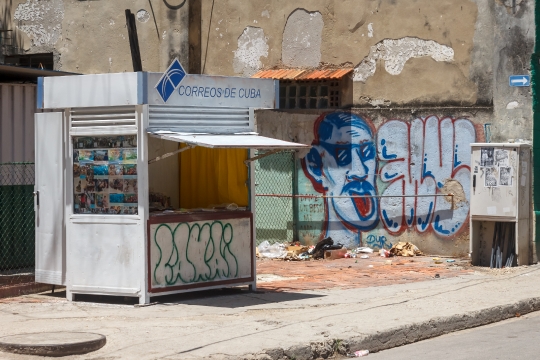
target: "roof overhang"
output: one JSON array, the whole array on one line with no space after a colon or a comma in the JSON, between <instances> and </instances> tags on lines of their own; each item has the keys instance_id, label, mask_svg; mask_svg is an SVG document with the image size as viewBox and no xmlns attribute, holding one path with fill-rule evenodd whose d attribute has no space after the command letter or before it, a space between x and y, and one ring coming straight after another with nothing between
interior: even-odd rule
<instances>
[{"instance_id":1,"label":"roof overhang","mask_svg":"<svg viewBox=\"0 0 540 360\"><path fill-rule=\"evenodd\" d=\"M303 144L290 142L272 138L257 135L256 133L230 134L231 135L215 134L194 134L174 132L158 131L152 131L148 133L154 137L160 138L166 140L173 141L190 145L211 148L230 148L253 149L278 150L297 149L306 149L311 146Z\"/></svg>"},{"instance_id":2,"label":"roof overhang","mask_svg":"<svg viewBox=\"0 0 540 360\"><path fill-rule=\"evenodd\" d=\"M247 165L253 161L273 154L284 150L301 149L308 149L312 146L297 143L289 142L277 139L260 136L255 133L248 133L224 135L225 134L198 134L163 131L148 131L149 135L157 138L186 144L187 146L171 152L164 154L148 161L149 164L153 163L198 146L209 148L226 149L258 149L269 150L268 152L248 159L243 162Z\"/></svg>"},{"instance_id":3,"label":"roof overhang","mask_svg":"<svg viewBox=\"0 0 540 360\"><path fill-rule=\"evenodd\" d=\"M0 82L26 81L37 82L37 78L42 77L60 76L75 75L77 74L59 71L48 70L10 65L0 64Z\"/></svg>"}]
</instances>

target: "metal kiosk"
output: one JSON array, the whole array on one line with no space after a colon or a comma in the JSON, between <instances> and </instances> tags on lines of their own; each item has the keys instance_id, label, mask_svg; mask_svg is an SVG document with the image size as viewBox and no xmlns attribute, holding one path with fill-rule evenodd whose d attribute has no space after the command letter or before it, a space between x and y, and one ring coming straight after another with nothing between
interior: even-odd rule
<instances>
[{"instance_id":1,"label":"metal kiosk","mask_svg":"<svg viewBox=\"0 0 540 360\"><path fill-rule=\"evenodd\" d=\"M35 115L36 168L35 197L36 231L36 282L65 285L68 300L73 300L76 294L95 294L138 297L141 304L150 303L150 297L197 290L243 285L255 290L254 169L250 162L264 155L255 156L254 149L270 150L267 154L284 149L306 148L306 145L258 136L255 132L254 108L274 108L279 98L277 81L272 80L185 74L176 60L164 74L143 72L68 76L38 79L38 108L53 110ZM234 194L240 194L241 201L230 201Z\"/></svg>"}]
</instances>

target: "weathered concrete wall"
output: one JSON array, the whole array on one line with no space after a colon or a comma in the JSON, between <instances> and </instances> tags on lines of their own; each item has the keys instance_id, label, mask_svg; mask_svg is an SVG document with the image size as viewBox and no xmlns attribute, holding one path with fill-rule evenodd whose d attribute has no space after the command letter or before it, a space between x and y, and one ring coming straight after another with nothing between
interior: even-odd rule
<instances>
[{"instance_id":1,"label":"weathered concrete wall","mask_svg":"<svg viewBox=\"0 0 540 360\"><path fill-rule=\"evenodd\" d=\"M202 67L205 73L212 74L249 76L259 69L278 66L295 67L316 67L324 63L329 64L354 66L354 104L400 106L411 104L441 106L456 105L491 104L493 29L493 7L490 0L443 0L434 2L430 0L401 1L341 0L301 0L297 1L277 0L262 4L258 2L241 2L232 0L217 2L203 0L202 35Z\"/></svg>"},{"instance_id":2,"label":"weathered concrete wall","mask_svg":"<svg viewBox=\"0 0 540 360\"><path fill-rule=\"evenodd\" d=\"M471 109L455 108L416 111L408 109L388 110L354 109L350 112L337 111L323 114L312 112L293 114L282 111L257 111L257 129L261 135L314 145L310 152L298 153L298 170L296 178L298 194L308 194L344 197L327 199L299 199L297 205L297 227L299 240L309 243L315 242L323 236L331 236L334 240L351 247L361 244L378 248L387 247L398 241L411 241L427 253L456 256L468 254L470 183L470 143L484 141L484 125L491 122L491 108L476 107ZM366 198L350 199L350 195L366 195ZM453 193L455 198L434 195Z\"/></svg>"},{"instance_id":3,"label":"weathered concrete wall","mask_svg":"<svg viewBox=\"0 0 540 360\"><path fill-rule=\"evenodd\" d=\"M190 1L186 1L182 7L176 10L168 8L164 1L154 1L150 3L146 0L85 1L73 0L2 0L0 7L0 20L4 28L13 29L17 53L24 54L53 52L55 61L55 69L71 72L86 73L99 73L133 71L124 10L129 8L135 15L143 67L147 71L163 71L170 63L172 58L178 57L187 68L189 62L188 19ZM167 1L172 6L181 1Z\"/></svg>"},{"instance_id":4,"label":"weathered concrete wall","mask_svg":"<svg viewBox=\"0 0 540 360\"><path fill-rule=\"evenodd\" d=\"M503 142L509 139L522 139L531 140L533 123L532 118L532 91L530 87L509 87L509 75L530 75L530 60L534 44L534 0L517 0L513 2L508 0L496 0L494 4L495 15L494 20L495 24L494 43L494 91L493 95L494 113L494 122L491 130L493 142Z\"/></svg>"}]
</instances>

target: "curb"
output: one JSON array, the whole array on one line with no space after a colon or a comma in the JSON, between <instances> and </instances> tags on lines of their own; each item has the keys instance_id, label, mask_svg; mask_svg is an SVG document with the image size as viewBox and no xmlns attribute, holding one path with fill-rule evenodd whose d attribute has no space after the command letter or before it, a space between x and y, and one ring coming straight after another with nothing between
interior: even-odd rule
<instances>
[{"instance_id":1,"label":"curb","mask_svg":"<svg viewBox=\"0 0 540 360\"><path fill-rule=\"evenodd\" d=\"M277 348L264 350L256 354L247 354L240 356L225 356L224 359L267 360L282 360L286 359L303 360L325 359L336 354L344 355L359 350L367 349L371 352L377 352L458 331L494 323L540 310L540 297L534 297L511 304L503 305L451 316L434 318L428 321L398 327L368 335L341 339L335 339L322 342L312 342L308 344L293 346L287 349Z\"/></svg>"},{"instance_id":2,"label":"curb","mask_svg":"<svg viewBox=\"0 0 540 360\"><path fill-rule=\"evenodd\" d=\"M26 283L0 287L0 299L4 298L15 297L23 295L34 294L50 290L52 289L52 285L45 284L32 282L30 283Z\"/></svg>"}]
</instances>

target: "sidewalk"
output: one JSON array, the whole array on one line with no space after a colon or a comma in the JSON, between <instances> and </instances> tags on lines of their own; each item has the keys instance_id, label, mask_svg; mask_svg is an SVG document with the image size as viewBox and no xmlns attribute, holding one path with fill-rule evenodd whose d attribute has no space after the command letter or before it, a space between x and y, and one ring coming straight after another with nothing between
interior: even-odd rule
<instances>
[{"instance_id":1,"label":"sidewalk","mask_svg":"<svg viewBox=\"0 0 540 360\"><path fill-rule=\"evenodd\" d=\"M349 351L368 349L372 352L471 327L489 323L540 309L540 266L495 270L473 268L462 271L439 271L439 279L429 275L429 280L420 281L424 275L401 284L382 286L344 288L340 285L329 289L302 290L282 289L277 292L271 280L261 284L261 293L233 289L161 298L159 304L147 307L86 301L94 298L87 298L75 303L69 303L63 297L65 293L25 296L0 300L0 336L43 331L87 331L107 335L107 344L97 352L65 359L196 359L209 358L282 359L286 355L297 360L328 357L334 350ZM1 359L36 359L32 357L1 353ZM286 266L273 261L271 266ZM390 265L392 272L401 266ZM340 272L339 268L329 268L333 272ZM311 265L298 263L293 266Z\"/></svg>"}]
</instances>

